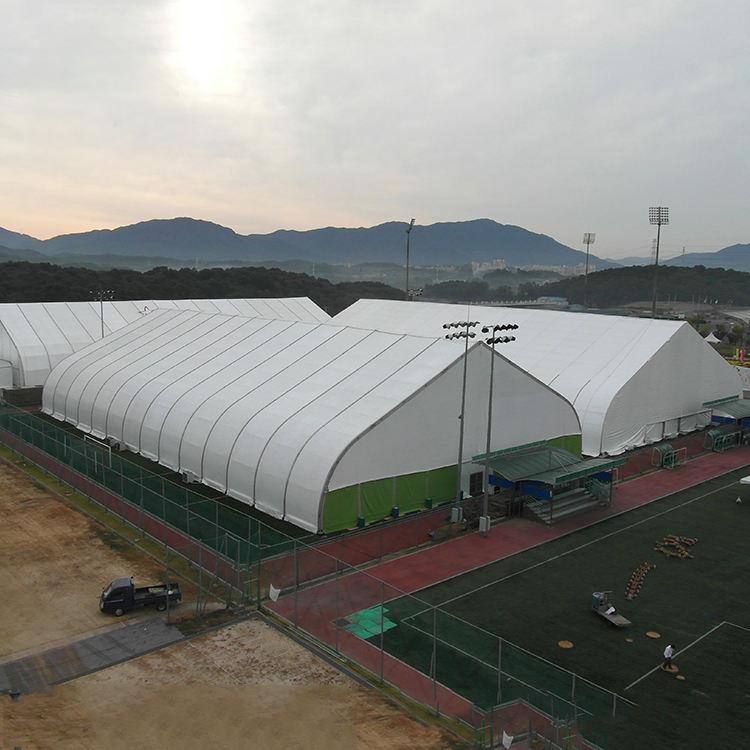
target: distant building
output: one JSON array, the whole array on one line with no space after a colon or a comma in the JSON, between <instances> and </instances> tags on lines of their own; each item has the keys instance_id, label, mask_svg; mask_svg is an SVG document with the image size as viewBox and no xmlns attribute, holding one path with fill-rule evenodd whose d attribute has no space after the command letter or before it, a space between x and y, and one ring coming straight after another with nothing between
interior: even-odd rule
<instances>
[{"instance_id":1,"label":"distant building","mask_svg":"<svg viewBox=\"0 0 750 750\"><path fill-rule=\"evenodd\" d=\"M507 262L503 259L494 259L487 261L472 261L471 263L472 275L477 276L495 270L507 270Z\"/></svg>"},{"instance_id":2,"label":"distant building","mask_svg":"<svg viewBox=\"0 0 750 750\"><path fill-rule=\"evenodd\" d=\"M552 296L539 296L536 301L541 305L566 307L568 305L568 301L566 297Z\"/></svg>"},{"instance_id":3,"label":"distant building","mask_svg":"<svg viewBox=\"0 0 750 750\"><path fill-rule=\"evenodd\" d=\"M586 270L585 262L574 265L542 265L536 264L532 265L520 266L519 269L526 271L542 271L553 272L568 277L583 275ZM589 263L589 273L596 271L596 267L594 263Z\"/></svg>"}]
</instances>

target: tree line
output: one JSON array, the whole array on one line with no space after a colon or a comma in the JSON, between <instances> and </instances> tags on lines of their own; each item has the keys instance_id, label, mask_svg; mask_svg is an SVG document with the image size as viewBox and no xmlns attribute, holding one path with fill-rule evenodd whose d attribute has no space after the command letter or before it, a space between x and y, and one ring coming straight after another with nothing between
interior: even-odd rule
<instances>
[{"instance_id":1,"label":"tree line","mask_svg":"<svg viewBox=\"0 0 750 750\"><path fill-rule=\"evenodd\" d=\"M333 316L360 298L405 299L403 291L378 282L345 282L335 283L301 273L286 272L275 268L247 267L194 270L190 268L174 269L160 267L144 272L123 269L97 270L87 268L58 266L50 263L8 262L0 264L0 302L44 302L93 300L99 290L109 290L113 300L171 299L308 297Z\"/></svg>"},{"instance_id":2,"label":"tree line","mask_svg":"<svg viewBox=\"0 0 750 750\"><path fill-rule=\"evenodd\" d=\"M588 285L582 275L542 284L534 283L520 284L515 290L506 286L492 288L486 281L451 281L426 287L423 292L426 298L474 302L534 299L543 296L565 297L571 304L583 304L585 293L590 307L610 308L652 299L654 266L634 266L600 271L588 275ZM662 266L658 271L658 296L660 301L669 300L694 303L750 306L750 273L718 268Z\"/></svg>"}]
</instances>

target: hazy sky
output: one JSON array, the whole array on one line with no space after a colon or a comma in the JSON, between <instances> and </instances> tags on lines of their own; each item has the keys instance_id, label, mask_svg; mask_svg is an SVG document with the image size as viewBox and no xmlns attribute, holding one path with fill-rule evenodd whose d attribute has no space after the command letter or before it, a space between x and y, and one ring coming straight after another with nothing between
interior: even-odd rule
<instances>
[{"instance_id":1,"label":"hazy sky","mask_svg":"<svg viewBox=\"0 0 750 750\"><path fill-rule=\"evenodd\" d=\"M418 224L486 217L543 232L577 248L584 230L598 233L593 253L611 257L648 253L653 232L647 221L647 206L661 203L671 208L672 225L663 233L666 255L750 241L748 134L750 130L750 4L746 1L518 0L351 0L0 0L0 226L42 237L185 214L225 224L242 233L324 226L364 226L415 216Z\"/></svg>"}]
</instances>

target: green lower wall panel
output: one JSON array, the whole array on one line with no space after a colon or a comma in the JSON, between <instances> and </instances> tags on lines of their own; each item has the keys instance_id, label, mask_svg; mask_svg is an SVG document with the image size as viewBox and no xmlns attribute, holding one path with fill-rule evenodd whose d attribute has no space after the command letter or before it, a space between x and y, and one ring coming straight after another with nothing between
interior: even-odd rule
<instances>
[{"instance_id":1,"label":"green lower wall panel","mask_svg":"<svg viewBox=\"0 0 750 750\"><path fill-rule=\"evenodd\" d=\"M423 508L425 499L429 497L436 504L453 498L456 490L456 466L448 466L432 470L371 481L330 491L325 496L323 512L322 531L327 533L356 527L358 516L362 515L367 523L380 520L389 516L394 505L398 506L401 514L413 510Z\"/></svg>"},{"instance_id":2,"label":"green lower wall panel","mask_svg":"<svg viewBox=\"0 0 750 750\"><path fill-rule=\"evenodd\" d=\"M456 492L456 466L452 465L432 470L376 480L333 490L327 493L324 500L322 531L328 533L357 527L357 518L362 515L367 523L381 520L389 516L394 505L398 506L401 514L424 507L424 499L431 498L435 504L452 499ZM581 435L566 435L546 441L549 445L565 449L576 455L581 455Z\"/></svg>"},{"instance_id":3,"label":"green lower wall panel","mask_svg":"<svg viewBox=\"0 0 750 750\"><path fill-rule=\"evenodd\" d=\"M582 444L582 440L581 435L568 435L552 439L546 441L548 445L564 449L577 456L581 456Z\"/></svg>"}]
</instances>

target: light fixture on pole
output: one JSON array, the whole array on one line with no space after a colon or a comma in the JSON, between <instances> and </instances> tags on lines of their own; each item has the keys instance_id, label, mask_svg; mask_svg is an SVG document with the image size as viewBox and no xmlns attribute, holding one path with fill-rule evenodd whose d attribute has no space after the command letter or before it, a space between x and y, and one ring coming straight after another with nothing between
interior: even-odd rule
<instances>
[{"instance_id":1,"label":"light fixture on pole","mask_svg":"<svg viewBox=\"0 0 750 750\"><path fill-rule=\"evenodd\" d=\"M481 323L467 320L443 324L443 329L458 329L444 336L447 340L464 339L465 345L463 359L463 371L462 380L461 403L459 418L459 433L456 490L456 494L452 514L452 521L462 521L462 493L461 486L463 455L464 422L466 395L467 367L469 340L477 336L471 329Z\"/></svg>"},{"instance_id":2,"label":"light fixture on pole","mask_svg":"<svg viewBox=\"0 0 750 750\"><path fill-rule=\"evenodd\" d=\"M669 207L649 207L649 222L653 225L657 225L656 252L655 258L652 303L652 318L656 318L657 310L657 292L660 233L661 226L669 224Z\"/></svg>"},{"instance_id":3,"label":"light fixture on pole","mask_svg":"<svg viewBox=\"0 0 750 750\"><path fill-rule=\"evenodd\" d=\"M584 290L584 308L588 308L588 301L587 282L589 270L589 261L590 245L595 243L596 234L587 232L583 236L583 243L586 247L585 273Z\"/></svg>"},{"instance_id":4,"label":"light fixture on pole","mask_svg":"<svg viewBox=\"0 0 750 750\"><path fill-rule=\"evenodd\" d=\"M489 391L486 445L484 476L484 492L482 520L480 518L480 530L486 536L490 528L489 509L489 496L490 492L489 471L490 455L494 375L495 353L495 345L516 341L515 336L497 335L500 331L517 330L518 324L501 324L503 325L486 326L481 329L483 334L491 334L484 342L491 346Z\"/></svg>"},{"instance_id":5,"label":"light fixture on pole","mask_svg":"<svg viewBox=\"0 0 750 750\"><path fill-rule=\"evenodd\" d=\"M115 293L113 290L105 289L99 289L97 290L93 290L89 292L95 300L98 300L100 304L101 337L104 338L105 334L104 320L103 303L105 301L111 301L114 297Z\"/></svg>"},{"instance_id":6,"label":"light fixture on pole","mask_svg":"<svg viewBox=\"0 0 750 750\"><path fill-rule=\"evenodd\" d=\"M413 217L406 230L406 276L405 287L406 297L408 301L411 301L412 297L409 285L410 255L410 235L415 223L415 219Z\"/></svg>"}]
</instances>

